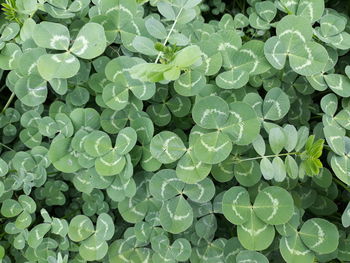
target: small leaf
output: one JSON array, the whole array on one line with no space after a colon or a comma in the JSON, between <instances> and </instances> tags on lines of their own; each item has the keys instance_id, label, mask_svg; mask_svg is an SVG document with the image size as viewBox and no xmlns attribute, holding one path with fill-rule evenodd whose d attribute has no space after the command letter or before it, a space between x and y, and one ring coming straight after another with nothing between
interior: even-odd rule
<instances>
[{"instance_id":1,"label":"small leaf","mask_svg":"<svg viewBox=\"0 0 350 263\"><path fill-rule=\"evenodd\" d=\"M269 140L270 146L272 150L275 154L279 154L284 147L286 143L286 136L284 132L281 128L277 127L276 128L272 128L269 133Z\"/></svg>"}]
</instances>

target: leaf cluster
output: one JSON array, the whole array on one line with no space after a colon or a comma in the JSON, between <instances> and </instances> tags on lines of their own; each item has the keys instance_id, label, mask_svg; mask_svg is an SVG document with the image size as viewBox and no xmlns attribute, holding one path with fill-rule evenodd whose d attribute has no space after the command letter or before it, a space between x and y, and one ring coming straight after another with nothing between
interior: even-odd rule
<instances>
[{"instance_id":1,"label":"leaf cluster","mask_svg":"<svg viewBox=\"0 0 350 263\"><path fill-rule=\"evenodd\" d=\"M0 21L0 263L71 263L85 262L136 263L285 262L289 263L350 262L350 52L350 21L343 1L305 0L249 0L245 1L195 0L3 0Z\"/></svg>"}]
</instances>

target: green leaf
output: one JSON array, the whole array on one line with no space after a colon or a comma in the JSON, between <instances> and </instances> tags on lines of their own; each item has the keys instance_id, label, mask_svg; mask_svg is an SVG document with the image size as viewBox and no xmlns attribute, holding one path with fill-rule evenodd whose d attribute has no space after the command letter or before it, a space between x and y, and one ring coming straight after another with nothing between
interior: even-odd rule
<instances>
[{"instance_id":1,"label":"green leaf","mask_svg":"<svg viewBox=\"0 0 350 263\"><path fill-rule=\"evenodd\" d=\"M228 135L235 144L242 145L247 145L253 142L253 141L258 135L260 131L260 122L256 113L252 107L245 103L241 102L234 102L229 105L229 117L225 125L223 125L222 131Z\"/></svg>"},{"instance_id":2,"label":"green leaf","mask_svg":"<svg viewBox=\"0 0 350 263\"><path fill-rule=\"evenodd\" d=\"M68 52L60 54L53 54L43 55L39 58L37 66L41 77L48 81L55 79L67 79L72 77L76 75L80 68L80 64L77 58Z\"/></svg>"},{"instance_id":3,"label":"green leaf","mask_svg":"<svg viewBox=\"0 0 350 263\"><path fill-rule=\"evenodd\" d=\"M0 159L0 177L2 177L6 175L8 173L9 169L7 164L1 157Z\"/></svg>"},{"instance_id":4,"label":"green leaf","mask_svg":"<svg viewBox=\"0 0 350 263\"><path fill-rule=\"evenodd\" d=\"M334 36L344 31L346 24L346 20L341 17L338 16L333 14L328 14L324 16L323 16L320 21L320 26L322 34L325 37Z\"/></svg>"},{"instance_id":5,"label":"green leaf","mask_svg":"<svg viewBox=\"0 0 350 263\"><path fill-rule=\"evenodd\" d=\"M276 177L275 172L276 172L273 165L269 159L265 157L261 159L260 164L260 169L263 176L266 180L270 180Z\"/></svg>"},{"instance_id":6,"label":"green leaf","mask_svg":"<svg viewBox=\"0 0 350 263\"><path fill-rule=\"evenodd\" d=\"M338 245L339 238L339 234L336 226L324 219L318 218L313 218L306 221L303 225L300 231L300 236L303 241L308 248L320 254L324 254L331 253L337 249Z\"/></svg>"},{"instance_id":7,"label":"green leaf","mask_svg":"<svg viewBox=\"0 0 350 263\"><path fill-rule=\"evenodd\" d=\"M17 97L26 105L32 107L37 106L45 102L48 93L46 83L43 79L38 76L34 75L29 75L31 76L21 78L21 79L16 82L15 89L14 89Z\"/></svg>"},{"instance_id":8,"label":"green leaf","mask_svg":"<svg viewBox=\"0 0 350 263\"><path fill-rule=\"evenodd\" d=\"M330 75L325 75L324 78L327 84L332 91L338 95L342 97L349 97L350 95L350 79L343 75L337 74L328 74Z\"/></svg>"},{"instance_id":9,"label":"green leaf","mask_svg":"<svg viewBox=\"0 0 350 263\"><path fill-rule=\"evenodd\" d=\"M17 68L18 66L19 61L22 54L22 52L19 46L13 43L8 43L5 45L6 46L2 48L0 56L0 69L7 70L11 70Z\"/></svg>"},{"instance_id":10,"label":"green leaf","mask_svg":"<svg viewBox=\"0 0 350 263\"><path fill-rule=\"evenodd\" d=\"M250 213L248 216L248 221L241 225L237 225L237 232L238 238L243 247L249 250L259 250L257 251L263 250L269 247L273 240L275 235L275 230L273 226L266 224L257 217L252 209L250 209Z\"/></svg>"},{"instance_id":11,"label":"green leaf","mask_svg":"<svg viewBox=\"0 0 350 263\"><path fill-rule=\"evenodd\" d=\"M244 86L248 83L249 79L249 74L247 71L239 70L230 70L219 74L216 78L216 83L220 88L227 89L238 89Z\"/></svg>"},{"instance_id":12,"label":"green leaf","mask_svg":"<svg viewBox=\"0 0 350 263\"><path fill-rule=\"evenodd\" d=\"M94 234L86 240L85 239L79 247L79 253L82 258L88 261L95 261L100 260L107 254L108 250L108 245L106 241L101 240Z\"/></svg>"},{"instance_id":13,"label":"green leaf","mask_svg":"<svg viewBox=\"0 0 350 263\"><path fill-rule=\"evenodd\" d=\"M79 57L85 59L91 59L96 57L102 54L106 47L106 42L107 42L105 34L104 29L101 25L97 24L98 23L89 22L82 27L79 32L70 50L74 54Z\"/></svg>"},{"instance_id":14,"label":"green leaf","mask_svg":"<svg viewBox=\"0 0 350 263\"><path fill-rule=\"evenodd\" d=\"M160 133L153 137L150 148L152 156L160 162L165 164L174 162L178 160L185 152L186 148L182 141L178 135L172 132L165 131Z\"/></svg>"},{"instance_id":15,"label":"green leaf","mask_svg":"<svg viewBox=\"0 0 350 263\"><path fill-rule=\"evenodd\" d=\"M26 195L22 195L20 196L19 196L18 200L24 211L25 211L32 214L33 213L35 212L36 208L36 204L34 200L30 197Z\"/></svg>"},{"instance_id":16,"label":"green leaf","mask_svg":"<svg viewBox=\"0 0 350 263\"><path fill-rule=\"evenodd\" d=\"M193 184L201 181L209 175L212 166L210 164L206 164L198 160L196 156L193 151L187 151L180 159L177 164L176 169L176 174L179 179L184 182L189 184Z\"/></svg>"},{"instance_id":17,"label":"green leaf","mask_svg":"<svg viewBox=\"0 0 350 263\"><path fill-rule=\"evenodd\" d=\"M202 90L204 86L206 81L202 74L199 72L195 70L194 71L188 70L190 71L185 72L182 74L180 76L174 83L174 88L176 92L180 95L185 96L191 96L198 95L201 90Z\"/></svg>"},{"instance_id":18,"label":"green leaf","mask_svg":"<svg viewBox=\"0 0 350 263\"><path fill-rule=\"evenodd\" d=\"M11 40L16 37L16 36L20 30L20 27L18 23L10 23L6 25L6 26L2 32L2 36L0 37L0 41L7 41Z\"/></svg>"},{"instance_id":19,"label":"green leaf","mask_svg":"<svg viewBox=\"0 0 350 263\"><path fill-rule=\"evenodd\" d=\"M232 149L232 144L228 136L223 133L219 132L211 132L200 136L193 146L194 152L197 158L201 161L207 164L217 164L221 162L226 159L229 155Z\"/></svg>"},{"instance_id":20,"label":"green leaf","mask_svg":"<svg viewBox=\"0 0 350 263\"><path fill-rule=\"evenodd\" d=\"M260 181L261 177L261 173L257 161L253 160L249 161L246 161L239 163L234 166L234 174L236 179L239 183L241 185L246 187L250 187L254 185Z\"/></svg>"},{"instance_id":21,"label":"green leaf","mask_svg":"<svg viewBox=\"0 0 350 263\"><path fill-rule=\"evenodd\" d=\"M125 166L126 162L125 157L121 155L118 153L116 148L115 148L106 154L100 157L95 160L95 166L96 170L100 175L105 176L110 176L118 174L122 171Z\"/></svg>"},{"instance_id":22,"label":"green leaf","mask_svg":"<svg viewBox=\"0 0 350 263\"><path fill-rule=\"evenodd\" d=\"M255 251L250 251L247 250L239 252L239 253L236 258L236 262L239 263L250 262L248 261L255 262L267 263L269 262L267 258L262 254Z\"/></svg>"},{"instance_id":23,"label":"green leaf","mask_svg":"<svg viewBox=\"0 0 350 263\"><path fill-rule=\"evenodd\" d=\"M136 131L132 128L131 127L127 127L127 128L122 129L118 134L116 141L115 147L120 155L124 155L128 153L132 150L136 143L137 139L137 135Z\"/></svg>"},{"instance_id":24,"label":"green leaf","mask_svg":"<svg viewBox=\"0 0 350 263\"><path fill-rule=\"evenodd\" d=\"M274 127L276 128L272 128L269 133L269 140L270 146L272 150L276 155L279 154L284 147L286 143L286 136L283 130L279 127Z\"/></svg>"},{"instance_id":25,"label":"green leaf","mask_svg":"<svg viewBox=\"0 0 350 263\"><path fill-rule=\"evenodd\" d=\"M206 178L201 181L197 183L185 185L183 192L189 199L197 203L205 203L211 200L213 197L215 193L215 188L214 184L211 179L207 178Z\"/></svg>"},{"instance_id":26,"label":"green leaf","mask_svg":"<svg viewBox=\"0 0 350 263\"><path fill-rule=\"evenodd\" d=\"M183 68L189 67L190 66L200 59L201 53L201 51L199 47L195 45L190 46L186 47L175 54L175 58L173 62L172 63L178 67Z\"/></svg>"},{"instance_id":27,"label":"green leaf","mask_svg":"<svg viewBox=\"0 0 350 263\"><path fill-rule=\"evenodd\" d=\"M248 191L244 188L240 186L230 188L228 191L226 191L223 197L222 204L222 208L224 216L232 223L236 225L241 225L245 223L249 220L250 213L252 208Z\"/></svg>"},{"instance_id":28,"label":"green leaf","mask_svg":"<svg viewBox=\"0 0 350 263\"><path fill-rule=\"evenodd\" d=\"M308 18L310 20L308 21L314 22L318 20L323 15L325 6L324 3L324 1L320 0L310 0L312 1L307 0L303 0L298 3L298 9L296 14L299 16Z\"/></svg>"},{"instance_id":29,"label":"green leaf","mask_svg":"<svg viewBox=\"0 0 350 263\"><path fill-rule=\"evenodd\" d=\"M96 239L101 240L105 240L105 241L109 240L113 237L115 229L114 223L112 219L108 214L104 213L103 213L98 216L98 217L96 225L96 229L95 236L96 234Z\"/></svg>"},{"instance_id":30,"label":"green leaf","mask_svg":"<svg viewBox=\"0 0 350 263\"><path fill-rule=\"evenodd\" d=\"M259 134L252 143L253 146L255 151L261 156L264 156L265 155L266 147L265 142L262 136Z\"/></svg>"},{"instance_id":31,"label":"green leaf","mask_svg":"<svg viewBox=\"0 0 350 263\"><path fill-rule=\"evenodd\" d=\"M287 237L282 237L279 244L282 257L288 262L293 262L310 263L314 262L314 260L315 256L313 252L308 249L303 243L300 238L299 235L295 234Z\"/></svg>"},{"instance_id":32,"label":"green leaf","mask_svg":"<svg viewBox=\"0 0 350 263\"><path fill-rule=\"evenodd\" d=\"M325 67L328 60L328 54L326 49L320 44L313 42L309 42L305 43L302 43L293 47L290 52L289 57L290 65L293 70L300 75L309 76L322 72Z\"/></svg>"},{"instance_id":33,"label":"green leaf","mask_svg":"<svg viewBox=\"0 0 350 263\"><path fill-rule=\"evenodd\" d=\"M332 169L337 177L348 185L350 185L350 161L347 155L339 156L334 155L331 159L331 165Z\"/></svg>"},{"instance_id":34,"label":"green leaf","mask_svg":"<svg viewBox=\"0 0 350 263\"><path fill-rule=\"evenodd\" d=\"M51 226L52 225L47 223L37 224L34 228L33 227L30 231L28 235L28 245L32 248L36 248L43 242L43 238L48 231L50 230Z\"/></svg>"},{"instance_id":35,"label":"green leaf","mask_svg":"<svg viewBox=\"0 0 350 263\"><path fill-rule=\"evenodd\" d=\"M150 34L154 37L160 39L165 39L167 35L167 32L164 26L161 22L156 19L152 17L149 17L149 18L145 20L145 25L148 32Z\"/></svg>"},{"instance_id":36,"label":"green leaf","mask_svg":"<svg viewBox=\"0 0 350 263\"><path fill-rule=\"evenodd\" d=\"M67 27L61 24L57 23L43 21L35 26L32 35L32 37L36 44L40 47L57 50L68 50L70 43L70 36L69 31Z\"/></svg>"},{"instance_id":37,"label":"green leaf","mask_svg":"<svg viewBox=\"0 0 350 263\"><path fill-rule=\"evenodd\" d=\"M89 134L86 138L84 142L84 148L87 153L91 156L94 157L98 157L102 156L112 150L112 144L109 136L105 133L101 131L93 131L93 132Z\"/></svg>"},{"instance_id":38,"label":"green leaf","mask_svg":"<svg viewBox=\"0 0 350 263\"><path fill-rule=\"evenodd\" d=\"M341 218L342 222L342 225L347 228L348 227L350 226L350 204L349 202L343 213Z\"/></svg>"},{"instance_id":39,"label":"green leaf","mask_svg":"<svg viewBox=\"0 0 350 263\"><path fill-rule=\"evenodd\" d=\"M160 222L163 228L168 232L175 234L181 233L187 229L192 225L193 217L193 212L191 207L188 203L182 196L178 196L167 201L163 204L160 210L159 215Z\"/></svg>"},{"instance_id":40,"label":"green leaf","mask_svg":"<svg viewBox=\"0 0 350 263\"><path fill-rule=\"evenodd\" d=\"M20 204L20 203L15 200L11 199L7 199L3 201L1 208L1 214L4 216L9 218L14 217L20 214L23 210L23 209Z\"/></svg>"},{"instance_id":41,"label":"green leaf","mask_svg":"<svg viewBox=\"0 0 350 263\"><path fill-rule=\"evenodd\" d=\"M279 88L274 88L270 90L269 90L265 97L263 105L263 110L264 118L270 120L278 120L282 118L288 113L290 106L290 102L288 96Z\"/></svg>"},{"instance_id":42,"label":"green leaf","mask_svg":"<svg viewBox=\"0 0 350 263\"><path fill-rule=\"evenodd\" d=\"M71 148L71 138L57 137L52 142L49 149L48 156L54 167L60 171L67 173L70 173L75 172L80 169L80 166L78 162L78 158L76 156L74 152Z\"/></svg>"},{"instance_id":43,"label":"green leaf","mask_svg":"<svg viewBox=\"0 0 350 263\"><path fill-rule=\"evenodd\" d=\"M171 247L172 252L176 260L181 261L185 261L189 259L192 251L190 242L186 239L182 238L179 238L175 240Z\"/></svg>"},{"instance_id":44,"label":"green leaf","mask_svg":"<svg viewBox=\"0 0 350 263\"><path fill-rule=\"evenodd\" d=\"M87 216L83 215L77 215L70 221L69 226L68 235L71 240L75 242L79 242L84 240L91 236L94 232L94 227L91 221Z\"/></svg>"},{"instance_id":45,"label":"green leaf","mask_svg":"<svg viewBox=\"0 0 350 263\"><path fill-rule=\"evenodd\" d=\"M287 191L280 187L276 186L271 186L265 188L259 192L254 203L253 209L257 216L267 224L278 225L287 223L291 218L293 214L294 210L294 202L292 197Z\"/></svg>"},{"instance_id":46,"label":"green leaf","mask_svg":"<svg viewBox=\"0 0 350 263\"><path fill-rule=\"evenodd\" d=\"M221 98L217 96L210 96L203 98L196 102L192 110L192 116L196 124L204 128L209 129L213 129L222 127L227 120L229 116L229 107L227 103Z\"/></svg>"},{"instance_id":47,"label":"green leaf","mask_svg":"<svg viewBox=\"0 0 350 263\"><path fill-rule=\"evenodd\" d=\"M311 40L313 34L312 29L310 23L306 17L291 15L287 15L280 20L277 24L276 31L277 35L286 48L286 52L290 52L293 47Z\"/></svg>"},{"instance_id":48,"label":"green leaf","mask_svg":"<svg viewBox=\"0 0 350 263\"><path fill-rule=\"evenodd\" d=\"M174 197L181 192L185 184L179 179L176 177L176 173L174 170L168 169L165 169L158 171L152 178L150 182L150 191L152 195L156 198L160 200L166 200L170 199Z\"/></svg>"},{"instance_id":49,"label":"green leaf","mask_svg":"<svg viewBox=\"0 0 350 263\"><path fill-rule=\"evenodd\" d=\"M290 152L295 149L298 139L298 134L296 128L292 125L287 124L287 125L283 127L283 131L286 136L286 139L284 147L288 152Z\"/></svg>"},{"instance_id":50,"label":"green leaf","mask_svg":"<svg viewBox=\"0 0 350 263\"><path fill-rule=\"evenodd\" d=\"M133 41L132 43L133 47L140 53L143 54L150 56L154 56L158 54L158 52L154 47L154 42L150 39L146 37L138 36L136 36Z\"/></svg>"}]
</instances>

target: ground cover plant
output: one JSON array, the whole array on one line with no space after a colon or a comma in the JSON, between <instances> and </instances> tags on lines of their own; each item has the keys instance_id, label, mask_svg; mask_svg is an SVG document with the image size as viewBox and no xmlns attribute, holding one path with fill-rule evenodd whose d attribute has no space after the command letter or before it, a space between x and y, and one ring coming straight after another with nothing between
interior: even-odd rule
<instances>
[{"instance_id":1,"label":"ground cover plant","mask_svg":"<svg viewBox=\"0 0 350 263\"><path fill-rule=\"evenodd\" d=\"M193 263L228 262L280 262L301 263L324 262L350 262L350 99L350 40L349 5L347 1L301 0L257 1L183 0L2 0L0 22L0 75L1 79L0 152L0 262L80 263L84 262L137 263L189 262Z\"/></svg>"}]
</instances>

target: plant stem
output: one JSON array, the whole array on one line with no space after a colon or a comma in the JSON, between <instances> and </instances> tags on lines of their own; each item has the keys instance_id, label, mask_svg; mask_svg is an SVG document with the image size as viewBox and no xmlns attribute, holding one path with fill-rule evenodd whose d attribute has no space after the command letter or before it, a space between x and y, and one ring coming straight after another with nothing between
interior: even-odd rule
<instances>
[{"instance_id":1,"label":"plant stem","mask_svg":"<svg viewBox=\"0 0 350 263\"><path fill-rule=\"evenodd\" d=\"M13 91L12 93L6 104L3 109L1 113L4 113L7 108L8 108L15 96L15 94Z\"/></svg>"},{"instance_id":2,"label":"plant stem","mask_svg":"<svg viewBox=\"0 0 350 263\"><path fill-rule=\"evenodd\" d=\"M350 193L350 187L348 186L340 180L338 178L334 177L333 178L333 179L337 184L341 186L347 191Z\"/></svg>"},{"instance_id":3,"label":"plant stem","mask_svg":"<svg viewBox=\"0 0 350 263\"><path fill-rule=\"evenodd\" d=\"M6 145L2 143L0 143L0 145L8 149L8 150L16 152L16 151Z\"/></svg>"},{"instance_id":4,"label":"plant stem","mask_svg":"<svg viewBox=\"0 0 350 263\"><path fill-rule=\"evenodd\" d=\"M179 11L179 12L176 17L172 26L166 38L163 43L164 47L166 45L175 27L180 16L182 11L183 11L183 6ZM155 61L155 63L158 63L159 60L162 53L163 52L159 52L157 57Z\"/></svg>"},{"instance_id":5,"label":"plant stem","mask_svg":"<svg viewBox=\"0 0 350 263\"><path fill-rule=\"evenodd\" d=\"M250 158L240 160L240 162L254 160L265 158L269 158L282 156L295 155L299 155L302 153L298 152L291 152L289 153L277 154L273 155L261 156Z\"/></svg>"}]
</instances>

